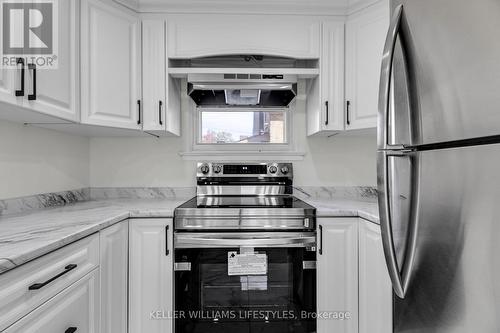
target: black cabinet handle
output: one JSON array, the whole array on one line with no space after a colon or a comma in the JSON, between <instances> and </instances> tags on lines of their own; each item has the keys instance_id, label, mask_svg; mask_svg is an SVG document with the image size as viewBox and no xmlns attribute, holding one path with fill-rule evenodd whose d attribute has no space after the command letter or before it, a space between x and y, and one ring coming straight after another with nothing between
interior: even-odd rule
<instances>
[{"instance_id":1,"label":"black cabinet handle","mask_svg":"<svg viewBox=\"0 0 500 333\"><path fill-rule=\"evenodd\" d=\"M163 102L161 101L159 101L159 124L162 125L163 125L162 116L162 110Z\"/></svg>"},{"instance_id":2,"label":"black cabinet handle","mask_svg":"<svg viewBox=\"0 0 500 333\"><path fill-rule=\"evenodd\" d=\"M28 64L28 70L33 70L33 87L32 94L29 94L28 96L28 100L36 100L37 96L36 98L36 65L34 64Z\"/></svg>"},{"instance_id":3,"label":"black cabinet handle","mask_svg":"<svg viewBox=\"0 0 500 333\"><path fill-rule=\"evenodd\" d=\"M77 327L70 327L64 332L67 333L73 333L77 331Z\"/></svg>"},{"instance_id":4,"label":"black cabinet handle","mask_svg":"<svg viewBox=\"0 0 500 333\"><path fill-rule=\"evenodd\" d=\"M166 248L166 253L165 251L166 256L168 256L170 252L168 248L168 236L169 226L168 224L165 228L165 236L166 246L165 244Z\"/></svg>"},{"instance_id":5,"label":"black cabinet handle","mask_svg":"<svg viewBox=\"0 0 500 333\"><path fill-rule=\"evenodd\" d=\"M350 101L347 101L346 104L346 109L347 121L346 121L348 126L349 124L350 126Z\"/></svg>"},{"instance_id":6,"label":"black cabinet handle","mask_svg":"<svg viewBox=\"0 0 500 333\"><path fill-rule=\"evenodd\" d=\"M21 70L20 77L21 85L21 89L15 91L15 96L19 97L25 95L25 63L23 58L18 58L16 63L17 65L21 64Z\"/></svg>"},{"instance_id":7,"label":"black cabinet handle","mask_svg":"<svg viewBox=\"0 0 500 333\"><path fill-rule=\"evenodd\" d=\"M140 125L142 121L141 120L141 101L139 100L137 100L138 110L138 117L137 124Z\"/></svg>"},{"instance_id":8,"label":"black cabinet handle","mask_svg":"<svg viewBox=\"0 0 500 333\"><path fill-rule=\"evenodd\" d=\"M322 225L319 225L319 247L318 251L321 256L323 253L323 229Z\"/></svg>"},{"instance_id":9,"label":"black cabinet handle","mask_svg":"<svg viewBox=\"0 0 500 333\"><path fill-rule=\"evenodd\" d=\"M78 266L75 264L70 264L66 266L64 271L55 276L48 280L42 283L36 283L28 287L30 288L27 289L32 290L38 290L42 288L48 284L59 278L64 275L68 273L72 270L76 268Z\"/></svg>"},{"instance_id":10,"label":"black cabinet handle","mask_svg":"<svg viewBox=\"0 0 500 333\"><path fill-rule=\"evenodd\" d=\"M329 102L327 101L325 101L326 112L326 116L325 125L328 125L329 123Z\"/></svg>"}]
</instances>

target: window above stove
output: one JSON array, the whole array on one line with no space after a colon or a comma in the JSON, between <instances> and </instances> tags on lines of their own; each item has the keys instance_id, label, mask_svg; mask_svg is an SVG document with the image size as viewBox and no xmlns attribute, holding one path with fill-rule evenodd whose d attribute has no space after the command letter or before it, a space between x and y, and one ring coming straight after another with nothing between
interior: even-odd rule
<instances>
[{"instance_id":1,"label":"window above stove","mask_svg":"<svg viewBox=\"0 0 500 333\"><path fill-rule=\"evenodd\" d=\"M243 110L237 109L210 109L198 108L198 131L196 141L197 145L215 145L219 146L224 145L286 145L288 142L288 121L289 117L287 109L260 110L250 109Z\"/></svg>"},{"instance_id":2,"label":"window above stove","mask_svg":"<svg viewBox=\"0 0 500 333\"><path fill-rule=\"evenodd\" d=\"M264 161L268 160L287 161L302 160L306 153L297 150L297 142L295 137L297 133L304 134L304 115L302 111L303 107L303 99L299 98L287 107L280 107L256 108L240 106L219 108L215 107L198 107L190 101L190 121L193 126L185 127L185 133L191 138L184 152L179 153L184 160L241 161ZM295 109L300 106L300 110Z\"/></svg>"}]
</instances>

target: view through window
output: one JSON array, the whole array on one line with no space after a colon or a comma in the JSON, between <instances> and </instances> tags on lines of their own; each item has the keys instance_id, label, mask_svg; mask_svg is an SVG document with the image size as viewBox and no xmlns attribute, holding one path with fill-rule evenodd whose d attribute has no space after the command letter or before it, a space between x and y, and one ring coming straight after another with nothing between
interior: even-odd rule
<instances>
[{"instance_id":1,"label":"view through window","mask_svg":"<svg viewBox=\"0 0 500 333\"><path fill-rule=\"evenodd\" d=\"M286 111L211 111L201 111L201 132L200 143L205 144L246 144L250 143L257 144L283 144L287 143L286 132Z\"/></svg>"}]
</instances>

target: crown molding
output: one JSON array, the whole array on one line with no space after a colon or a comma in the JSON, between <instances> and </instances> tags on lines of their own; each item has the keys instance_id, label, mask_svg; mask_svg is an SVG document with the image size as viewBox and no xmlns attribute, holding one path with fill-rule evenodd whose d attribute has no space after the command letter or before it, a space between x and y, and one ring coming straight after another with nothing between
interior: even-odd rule
<instances>
[{"instance_id":1,"label":"crown molding","mask_svg":"<svg viewBox=\"0 0 500 333\"><path fill-rule=\"evenodd\" d=\"M348 0L311 0L307 1L301 0L257 0L253 1L239 0L212 0L208 1L194 0L113 0L123 5L140 13L188 14L198 13L219 14L248 14L263 15L267 14L296 15L343 16L348 12Z\"/></svg>"},{"instance_id":2,"label":"crown molding","mask_svg":"<svg viewBox=\"0 0 500 333\"><path fill-rule=\"evenodd\" d=\"M389 6L389 1L385 0L350 0L349 7L348 5L347 11L347 15L353 15L369 7L376 6L374 5L385 6L383 5Z\"/></svg>"},{"instance_id":3,"label":"crown molding","mask_svg":"<svg viewBox=\"0 0 500 333\"><path fill-rule=\"evenodd\" d=\"M341 16L352 15L368 7L384 3L388 0L276 0L255 0L251 2L244 0L112 0L115 2L139 13L144 14L201 14L268 15L295 15L318 16Z\"/></svg>"}]
</instances>

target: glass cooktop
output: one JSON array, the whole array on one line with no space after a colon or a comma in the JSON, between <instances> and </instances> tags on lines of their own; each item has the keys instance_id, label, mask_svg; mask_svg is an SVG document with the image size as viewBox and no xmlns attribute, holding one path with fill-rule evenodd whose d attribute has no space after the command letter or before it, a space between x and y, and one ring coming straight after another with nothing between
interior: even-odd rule
<instances>
[{"instance_id":1,"label":"glass cooktop","mask_svg":"<svg viewBox=\"0 0 500 333\"><path fill-rule=\"evenodd\" d=\"M303 201L293 196L202 196L198 197L195 197L177 208L255 208L291 208L314 209L314 208Z\"/></svg>"}]
</instances>

